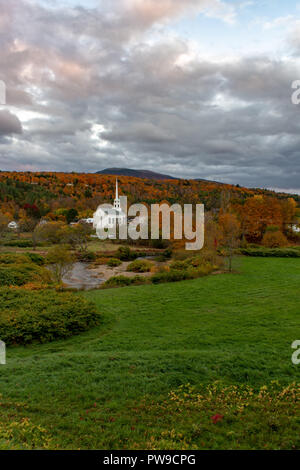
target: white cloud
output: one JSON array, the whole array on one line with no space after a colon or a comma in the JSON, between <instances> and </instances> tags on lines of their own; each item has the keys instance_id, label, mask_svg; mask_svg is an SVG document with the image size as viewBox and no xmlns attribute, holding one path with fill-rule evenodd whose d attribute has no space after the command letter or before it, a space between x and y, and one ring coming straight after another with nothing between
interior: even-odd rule
<instances>
[{"instance_id":1,"label":"white cloud","mask_svg":"<svg viewBox=\"0 0 300 470\"><path fill-rule=\"evenodd\" d=\"M287 16L278 17L272 20L273 21L268 21L264 22L263 27L266 31L267 30L285 27L286 28L291 28L295 21L295 16L293 15L285 15Z\"/></svg>"}]
</instances>

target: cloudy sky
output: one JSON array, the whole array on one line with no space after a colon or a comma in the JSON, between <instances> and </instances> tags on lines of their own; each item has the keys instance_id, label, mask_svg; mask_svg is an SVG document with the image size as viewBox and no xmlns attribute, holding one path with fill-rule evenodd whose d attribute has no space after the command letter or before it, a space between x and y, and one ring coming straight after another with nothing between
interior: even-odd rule
<instances>
[{"instance_id":1,"label":"cloudy sky","mask_svg":"<svg viewBox=\"0 0 300 470\"><path fill-rule=\"evenodd\" d=\"M249 186L300 190L300 106L291 104L292 82L300 77L300 1L292 0L150 0L0 0L0 78L7 86L7 105L0 107L0 170L44 170L92 172L109 167L130 167L164 172L178 177L205 178Z\"/></svg>"}]
</instances>

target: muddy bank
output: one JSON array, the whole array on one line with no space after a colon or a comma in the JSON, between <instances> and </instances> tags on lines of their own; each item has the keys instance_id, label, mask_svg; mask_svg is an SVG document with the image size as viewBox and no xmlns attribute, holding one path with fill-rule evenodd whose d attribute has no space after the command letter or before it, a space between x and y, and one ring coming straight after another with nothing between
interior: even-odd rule
<instances>
[{"instance_id":1,"label":"muddy bank","mask_svg":"<svg viewBox=\"0 0 300 470\"><path fill-rule=\"evenodd\" d=\"M127 272L127 267L132 262L123 262L119 267L110 267L106 265L102 265L96 266L92 264L82 262L78 262L74 264L72 271L63 278L64 285L69 288L89 290L99 288L105 281L114 276L118 276L122 275L130 278L138 274L134 272ZM137 273L141 276L148 277L154 273L148 272L146 273ZM166 263L154 262L154 266L161 266L166 265Z\"/></svg>"}]
</instances>

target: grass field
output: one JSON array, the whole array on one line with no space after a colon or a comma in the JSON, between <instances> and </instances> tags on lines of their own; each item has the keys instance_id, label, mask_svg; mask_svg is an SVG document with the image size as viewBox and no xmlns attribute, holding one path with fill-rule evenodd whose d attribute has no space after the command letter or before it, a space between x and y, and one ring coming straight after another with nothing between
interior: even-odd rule
<instances>
[{"instance_id":1,"label":"grass field","mask_svg":"<svg viewBox=\"0 0 300 470\"><path fill-rule=\"evenodd\" d=\"M239 274L215 275L191 281L154 286L150 285L88 292L83 294L95 302L103 316L102 325L77 337L49 344L8 349L7 366L0 366L0 418L0 448L44 447L81 449L152 448L293 448L299 446L300 412L297 403L287 410L286 405L265 395L258 389L277 380L284 386L300 380L300 367L291 363L291 343L300 337L300 261L296 259L264 259L242 258ZM230 408L234 400L230 390L223 391L227 385L248 386L254 389L245 392L251 403L249 410L240 416ZM201 392L205 406L199 407L192 397L194 392L188 388L182 401L178 396L177 388L188 383ZM213 392L215 399L203 386L221 380L221 390ZM211 424L211 416L222 416L219 422ZM171 390L175 391L174 401L168 395ZM288 392L295 397L293 389ZM258 399L252 403L253 395Z\"/></svg>"}]
</instances>

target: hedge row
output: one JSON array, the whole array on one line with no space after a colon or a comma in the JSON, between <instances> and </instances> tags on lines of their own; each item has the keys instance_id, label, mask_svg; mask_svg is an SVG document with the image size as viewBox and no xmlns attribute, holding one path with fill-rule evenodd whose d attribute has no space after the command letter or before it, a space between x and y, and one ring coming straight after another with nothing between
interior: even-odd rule
<instances>
[{"instance_id":1,"label":"hedge row","mask_svg":"<svg viewBox=\"0 0 300 470\"><path fill-rule=\"evenodd\" d=\"M12 240L3 242L3 246L11 247L30 248L34 246L32 240L24 239L20 239L18 240Z\"/></svg>"},{"instance_id":2,"label":"hedge row","mask_svg":"<svg viewBox=\"0 0 300 470\"><path fill-rule=\"evenodd\" d=\"M241 249L239 250L240 254L242 254L246 256L259 257L270 257L291 258L300 258L300 250L299 250L292 248L271 249L265 248L249 248L247 249Z\"/></svg>"}]
</instances>

